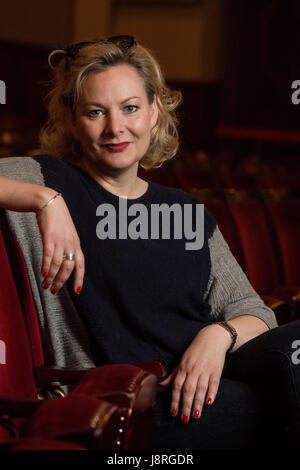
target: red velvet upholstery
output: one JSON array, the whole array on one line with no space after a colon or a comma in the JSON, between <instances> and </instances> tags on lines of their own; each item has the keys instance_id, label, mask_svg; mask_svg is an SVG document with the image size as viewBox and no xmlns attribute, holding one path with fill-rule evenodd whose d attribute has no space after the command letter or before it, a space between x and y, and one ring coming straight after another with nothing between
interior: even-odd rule
<instances>
[{"instance_id":1,"label":"red velvet upholstery","mask_svg":"<svg viewBox=\"0 0 300 470\"><path fill-rule=\"evenodd\" d=\"M60 439L73 442L82 446L88 449L119 449L121 445L116 442L122 438L119 431L126 421L120 421L123 416L123 409L108 402L85 394L78 393L62 398L55 399L47 401L37 408L30 418L26 425L22 427L21 437L39 438L42 436L47 439Z\"/></svg>"},{"instance_id":2,"label":"red velvet upholstery","mask_svg":"<svg viewBox=\"0 0 300 470\"><path fill-rule=\"evenodd\" d=\"M11 449L53 447L57 443L58 448L64 448L111 449L145 449L149 444L152 417L158 375L164 375L164 367L158 363L145 363L140 366L122 364L99 367L86 371L54 370L43 367L43 354L36 313L23 256L14 236L8 228L3 212L0 211L0 281L0 339L5 348L0 367L0 447ZM53 390L58 387L52 383L57 381L74 387L72 391L66 398L54 398ZM45 393L42 401L37 398L39 389L51 391ZM120 422L124 432L119 436Z\"/></svg>"},{"instance_id":3,"label":"red velvet upholstery","mask_svg":"<svg viewBox=\"0 0 300 470\"><path fill-rule=\"evenodd\" d=\"M291 283L282 278L281 262L279 249L273 228L270 224L260 197L258 193L253 191L243 191L231 190L226 192L230 209L236 225L243 251L245 263L245 271L250 281L255 289L262 297L269 306L275 305L281 302L280 323L292 320L293 316L293 311L296 306L295 297L300 293L300 283L295 282ZM290 305L290 310L287 305L283 306L283 303Z\"/></svg>"},{"instance_id":4,"label":"red velvet upholstery","mask_svg":"<svg viewBox=\"0 0 300 470\"><path fill-rule=\"evenodd\" d=\"M280 250L284 283L288 285L300 285L300 269L299 265L300 255L300 200L299 193L291 193L287 191L271 191L264 193L265 199L265 204L275 229Z\"/></svg>"},{"instance_id":5,"label":"red velvet upholstery","mask_svg":"<svg viewBox=\"0 0 300 470\"><path fill-rule=\"evenodd\" d=\"M230 209L237 227L239 237L243 250L247 275L251 283L258 292L265 293L270 293L272 289L280 284L279 273L279 267L273 242L264 212L256 193L245 191L231 190L227 194Z\"/></svg>"},{"instance_id":6,"label":"red velvet upholstery","mask_svg":"<svg viewBox=\"0 0 300 470\"><path fill-rule=\"evenodd\" d=\"M33 375L33 361L32 352L27 334L27 326L24 317L20 297L24 292L18 291L15 283L10 262L4 245L3 232L0 232L0 316L0 339L5 343L5 364L0 364L0 379L1 395L15 399L31 400L36 398L37 390Z\"/></svg>"},{"instance_id":7,"label":"red velvet upholstery","mask_svg":"<svg viewBox=\"0 0 300 470\"><path fill-rule=\"evenodd\" d=\"M299 173L300 167L298 159L295 158L287 163L285 159L265 162L263 166L263 170L260 174L261 183L261 187L265 189L279 191L277 190L299 191L300 187L299 178Z\"/></svg>"},{"instance_id":8,"label":"red velvet upholstery","mask_svg":"<svg viewBox=\"0 0 300 470\"><path fill-rule=\"evenodd\" d=\"M243 252L235 225L235 222L229 210L226 199L224 190L204 189L194 189L192 192L200 201L204 203L207 208L215 218L222 234L230 249L240 265L244 268L245 264Z\"/></svg>"}]
</instances>

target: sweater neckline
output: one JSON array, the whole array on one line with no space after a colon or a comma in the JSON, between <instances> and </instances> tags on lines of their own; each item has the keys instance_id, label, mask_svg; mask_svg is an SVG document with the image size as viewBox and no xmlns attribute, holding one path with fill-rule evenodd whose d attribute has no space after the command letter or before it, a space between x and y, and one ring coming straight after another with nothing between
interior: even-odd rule
<instances>
[{"instance_id":1,"label":"sweater neckline","mask_svg":"<svg viewBox=\"0 0 300 470\"><path fill-rule=\"evenodd\" d=\"M84 170L80 167L71 163L67 163L70 165L77 171L81 174L81 175L90 185L96 193L97 195L102 196L109 200L113 203L113 202L117 203L120 198L124 198L124 196L119 196L112 193L106 189L99 183L93 178ZM128 204L137 203L141 203L148 200L153 190L153 183L149 181L145 181L149 184L146 190L142 195L137 198L127 198Z\"/></svg>"}]
</instances>

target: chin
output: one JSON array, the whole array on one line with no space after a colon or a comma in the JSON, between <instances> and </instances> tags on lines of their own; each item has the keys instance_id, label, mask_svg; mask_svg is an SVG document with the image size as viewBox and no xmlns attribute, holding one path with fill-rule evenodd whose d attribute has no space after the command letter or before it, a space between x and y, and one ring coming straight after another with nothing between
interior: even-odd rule
<instances>
[{"instance_id":1,"label":"chin","mask_svg":"<svg viewBox=\"0 0 300 470\"><path fill-rule=\"evenodd\" d=\"M119 156L114 155L109 158L110 159L105 159L105 163L109 166L113 168L122 170L123 169L129 168L133 166L138 165L140 158L127 158L129 157L119 155Z\"/></svg>"},{"instance_id":2,"label":"chin","mask_svg":"<svg viewBox=\"0 0 300 470\"><path fill-rule=\"evenodd\" d=\"M108 169L116 171L120 171L128 169L134 166L138 166L139 162L142 158L142 156L140 157L126 154L126 152L115 153L111 153L107 152L100 154L95 154L94 152L90 152L90 157L86 159L89 160L92 166L96 168L101 171L101 170Z\"/></svg>"}]
</instances>

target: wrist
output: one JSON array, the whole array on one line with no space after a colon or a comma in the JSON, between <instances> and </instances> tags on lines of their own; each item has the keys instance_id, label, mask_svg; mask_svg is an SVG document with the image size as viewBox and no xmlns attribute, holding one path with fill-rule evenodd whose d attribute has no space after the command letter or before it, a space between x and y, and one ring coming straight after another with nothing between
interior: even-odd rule
<instances>
[{"instance_id":1,"label":"wrist","mask_svg":"<svg viewBox=\"0 0 300 470\"><path fill-rule=\"evenodd\" d=\"M34 212L38 215L48 203L57 193L57 191L47 187L41 187L41 189L39 188L36 193L34 200L35 201L34 208Z\"/></svg>"},{"instance_id":2,"label":"wrist","mask_svg":"<svg viewBox=\"0 0 300 470\"><path fill-rule=\"evenodd\" d=\"M231 337L228 331L225 330L225 328L220 327L217 322L210 324L205 327L199 331L199 334L200 338L205 331L209 336L209 341L213 342L213 343L218 345L218 349L222 349L224 352L224 354L226 354L230 347L232 342Z\"/></svg>"},{"instance_id":3,"label":"wrist","mask_svg":"<svg viewBox=\"0 0 300 470\"><path fill-rule=\"evenodd\" d=\"M229 345L227 349L227 353L229 353L234 347L236 343L238 335L236 330L231 324L226 321L222 321L220 322L216 322L215 324L220 327L224 329L228 334L229 342L230 340Z\"/></svg>"}]
</instances>

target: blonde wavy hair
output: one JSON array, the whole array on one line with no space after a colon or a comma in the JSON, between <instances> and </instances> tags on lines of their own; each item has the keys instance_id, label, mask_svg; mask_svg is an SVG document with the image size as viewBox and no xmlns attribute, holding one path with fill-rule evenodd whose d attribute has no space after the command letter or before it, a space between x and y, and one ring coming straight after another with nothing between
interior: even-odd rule
<instances>
[{"instance_id":1,"label":"blonde wavy hair","mask_svg":"<svg viewBox=\"0 0 300 470\"><path fill-rule=\"evenodd\" d=\"M151 132L150 144L146 154L141 158L140 165L145 169L157 168L164 162L172 158L177 153L179 145L179 139L177 126L178 122L175 111L182 100L181 92L172 90L167 86L160 67L157 61L149 50L136 43L128 49L124 49L109 41L99 40L85 45L73 55L67 53L68 49L53 51L49 57L49 63L54 72L50 91L47 96L48 100L48 120L41 130L40 135L40 143L41 151L52 155L63 160L73 161L81 158L81 150L80 143L75 140L67 123L67 112L75 110L82 84L90 73L105 71L110 67L122 64L127 64L135 69L142 78L149 103L151 104L156 96L158 111L158 122ZM55 66L53 59L61 59Z\"/></svg>"}]
</instances>

